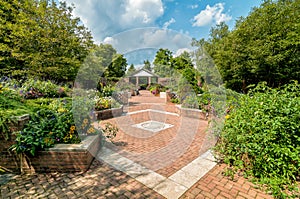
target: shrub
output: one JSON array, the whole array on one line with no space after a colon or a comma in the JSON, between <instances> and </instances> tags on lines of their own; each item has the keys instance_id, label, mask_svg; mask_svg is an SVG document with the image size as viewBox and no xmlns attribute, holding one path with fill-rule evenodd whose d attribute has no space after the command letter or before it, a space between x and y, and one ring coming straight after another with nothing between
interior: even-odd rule
<instances>
[{"instance_id":1,"label":"shrub","mask_svg":"<svg viewBox=\"0 0 300 199\"><path fill-rule=\"evenodd\" d=\"M182 103L182 107L187 108L198 109L199 107L198 101L196 96L192 94L188 96L187 96Z\"/></svg>"},{"instance_id":2,"label":"shrub","mask_svg":"<svg viewBox=\"0 0 300 199\"><path fill-rule=\"evenodd\" d=\"M120 107L120 105L114 98L110 97L101 97L97 99L96 98L95 109L97 111L108 109Z\"/></svg>"},{"instance_id":3,"label":"shrub","mask_svg":"<svg viewBox=\"0 0 300 199\"><path fill-rule=\"evenodd\" d=\"M65 87L57 85L48 80L49 81L44 81L33 79L28 79L21 83L17 82L14 80L9 80L5 83L14 89L19 92L20 95L26 99L34 99L42 97L56 98L57 97L66 97L69 90L68 87Z\"/></svg>"},{"instance_id":4,"label":"shrub","mask_svg":"<svg viewBox=\"0 0 300 199\"><path fill-rule=\"evenodd\" d=\"M41 109L36 113L31 115L29 122L25 125L24 129L16 134L16 143L11 148L18 153L24 153L28 154L35 155L37 150L50 147L57 143L79 143L80 141L75 124L73 119L73 115L71 109L71 102L68 100L55 100L49 104L48 109Z\"/></svg>"},{"instance_id":5,"label":"shrub","mask_svg":"<svg viewBox=\"0 0 300 199\"><path fill-rule=\"evenodd\" d=\"M110 86L108 85L109 86L104 86L101 91L99 91L100 98L101 97L111 97L115 90L115 87Z\"/></svg>"},{"instance_id":6,"label":"shrub","mask_svg":"<svg viewBox=\"0 0 300 199\"><path fill-rule=\"evenodd\" d=\"M178 98L177 98L173 98L170 100L172 103L179 104L180 102Z\"/></svg>"},{"instance_id":7,"label":"shrub","mask_svg":"<svg viewBox=\"0 0 300 199\"><path fill-rule=\"evenodd\" d=\"M300 128L299 124L300 118L300 84L294 83L279 89L270 89L263 84L259 85L247 95L241 96L238 104L231 108L230 112L226 117L224 128L219 141L215 149L221 156L226 163L245 172L244 174L256 177L257 181L268 185L274 196L283 198L287 197L286 193L282 190L293 188L288 185L293 184L300 175Z\"/></svg>"},{"instance_id":8,"label":"shrub","mask_svg":"<svg viewBox=\"0 0 300 199\"><path fill-rule=\"evenodd\" d=\"M11 133L12 133L12 129L10 128L11 124L15 124L14 116L19 116L30 112L31 107L28 107L23 99L18 95L16 91L5 86L0 83L0 136L1 138L6 140L10 139Z\"/></svg>"}]
</instances>

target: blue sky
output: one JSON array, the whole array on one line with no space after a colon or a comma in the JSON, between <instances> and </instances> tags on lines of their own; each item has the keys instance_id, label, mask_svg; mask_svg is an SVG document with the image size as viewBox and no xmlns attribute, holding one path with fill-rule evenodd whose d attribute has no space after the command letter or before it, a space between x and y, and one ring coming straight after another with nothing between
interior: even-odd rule
<instances>
[{"instance_id":1,"label":"blue sky","mask_svg":"<svg viewBox=\"0 0 300 199\"><path fill-rule=\"evenodd\" d=\"M110 43L120 52L127 55L132 54L129 52L134 52L135 59L139 60L141 56L136 54L148 55L147 59L153 59L153 54L150 49L157 49L161 47L170 48L175 55L179 49L189 49L189 41L185 41L186 37L199 39L202 38L208 38L211 27L223 21L227 23L230 28L234 27L235 20L241 16L247 16L253 6L260 6L261 0L237 1L239 0L225 0L221 1L215 0L206 1L202 0L83 0L65 0L69 4L73 3L75 7L74 11L74 15L80 17L85 26L91 31L96 43ZM169 42L173 42L172 46L170 46ZM187 44L183 43L184 40ZM130 56L126 56L130 59ZM128 61L133 63L134 61Z\"/></svg>"}]
</instances>

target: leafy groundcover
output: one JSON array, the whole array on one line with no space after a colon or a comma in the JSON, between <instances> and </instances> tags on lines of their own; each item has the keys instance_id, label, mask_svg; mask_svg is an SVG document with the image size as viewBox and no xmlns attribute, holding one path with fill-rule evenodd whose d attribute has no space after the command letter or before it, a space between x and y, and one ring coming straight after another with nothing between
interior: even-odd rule
<instances>
[{"instance_id":1,"label":"leafy groundcover","mask_svg":"<svg viewBox=\"0 0 300 199\"><path fill-rule=\"evenodd\" d=\"M253 181L266 185L269 192L272 192L273 196L280 198L293 197L299 197L300 158L300 85L296 82L278 89L273 89L269 88L264 84L260 84L246 95L242 95L234 107L230 111L226 117L225 124L218 143L215 149L222 159L231 166L231 171L242 171L245 176L252 177Z\"/></svg>"}]
</instances>

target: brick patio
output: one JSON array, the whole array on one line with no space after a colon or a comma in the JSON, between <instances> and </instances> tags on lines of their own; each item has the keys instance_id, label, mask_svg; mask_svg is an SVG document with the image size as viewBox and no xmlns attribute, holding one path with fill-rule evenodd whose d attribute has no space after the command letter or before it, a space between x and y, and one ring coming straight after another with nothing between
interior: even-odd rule
<instances>
[{"instance_id":1,"label":"brick patio","mask_svg":"<svg viewBox=\"0 0 300 199\"><path fill-rule=\"evenodd\" d=\"M166 104L164 99L152 96L149 92L142 91L140 96L133 97L130 101L130 106L127 108L128 114L123 117L111 119L103 122L110 122L116 124L120 128L120 132L113 142L118 143L111 147L123 156L148 168L153 168L158 174L168 178L207 150L209 145L215 142L210 140L205 133L207 125L207 121L201 121L189 118L181 118L173 114L161 114L159 111L174 113L174 105L170 104ZM0 197L3 198L165 198L152 189L139 182L134 178L112 167L106 163L95 159L90 169L84 173L56 173L25 175L0 176ZM242 177L237 177L234 182L222 175L225 165L223 164L218 164L183 194L180 198L273 198L259 189L255 189L253 184ZM166 129L152 135L142 130L132 127L133 124L149 120L150 119L161 121L174 125L173 128ZM138 111L149 109L155 110L159 112L142 112L138 114L129 114ZM163 148L165 153L161 153L159 158L155 152ZM176 161L166 163L168 157L173 157ZM187 125L189 130L194 130L192 134L188 134L186 127ZM156 164L162 164L160 166L152 167ZM175 153L179 148L181 153ZM183 151L181 147L185 147ZM175 155L171 153L174 151Z\"/></svg>"}]
</instances>

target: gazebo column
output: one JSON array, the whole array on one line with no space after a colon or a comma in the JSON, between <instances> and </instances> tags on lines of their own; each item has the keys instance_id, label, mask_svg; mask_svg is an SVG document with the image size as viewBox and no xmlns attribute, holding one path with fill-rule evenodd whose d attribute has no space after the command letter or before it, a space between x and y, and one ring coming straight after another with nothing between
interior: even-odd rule
<instances>
[{"instance_id":1,"label":"gazebo column","mask_svg":"<svg viewBox=\"0 0 300 199\"><path fill-rule=\"evenodd\" d=\"M148 85L151 85L151 77L148 77Z\"/></svg>"},{"instance_id":2,"label":"gazebo column","mask_svg":"<svg viewBox=\"0 0 300 199\"><path fill-rule=\"evenodd\" d=\"M139 77L137 75L136 80L136 87L140 86L139 85Z\"/></svg>"}]
</instances>

